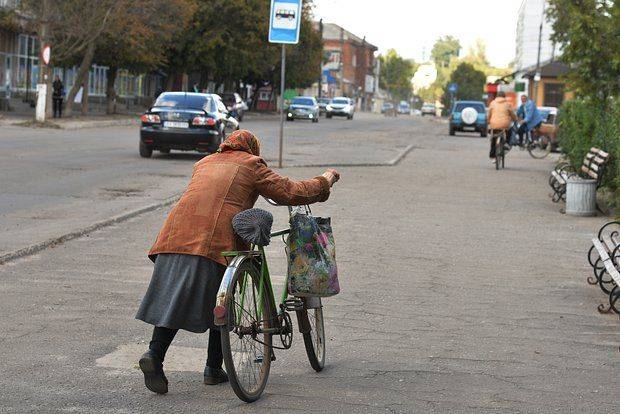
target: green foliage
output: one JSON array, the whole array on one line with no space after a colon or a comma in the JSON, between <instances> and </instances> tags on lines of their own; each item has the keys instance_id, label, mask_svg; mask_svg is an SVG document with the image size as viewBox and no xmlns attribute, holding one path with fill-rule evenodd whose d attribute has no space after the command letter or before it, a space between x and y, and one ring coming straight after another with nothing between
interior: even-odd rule
<instances>
[{"instance_id":1,"label":"green foliage","mask_svg":"<svg viewBox=\"0 0 620 414\"><path fill-rule=\"evenodd\" d=\"M402 58L394 49L390 49L385 56L380 56L381 64L381 68L380 87L388 91L395 100L406 100L410 98L412 94L412 90L411 79L414 73L414 64L409 60Z\"/></svg>"},{"instance_id":2,"label":"green foliage","mask_svg":"<svg viewBox=\"0 0 620 414\"><path fill-rule=\"evenodd\" d=\"M602 101L606 106L609 97L618 96L620 92L620 0L549 0L548 16L553 22L553 31L552 40L561 46L562 54L561 59L570 65L572 69L568 76L569 83L573 90L581 96Z\"/></svg>"},{"instance_id":3,"label":"green foliage","mask_svg":"<svg viewBox=\"0 0 620 414\"><path fill-rule=\"evenodd\" d=\"M442 37L436 41L431 52L431 58L435 63L438 68L443 67L448 67L450 63L453 58L458 58L460 52L461 46L459 40L449 35L448 36Z\"/></svg>"},{"instance_id":4,"label":"green foliage","mask_svg":"<svg viewBox=\"0 0 620 414\"><path fill-rule=\"evenodd\" d=\"M183 32L178 35L167 47L168 63L165 68L166 72L174 73L201 72L209 79L225 84L238 80L252 84L265 80L277 83L279 78L280 58L280 45L268 43L268 35L270 3L263 0L213 0L209 1L193 0L197 8L192 19ZM320 74L320 62L322 58L322 40L320 34L312 25L311 11L312 1L305 1L303 10L299 45L287 45L287 87L306 87L316 81Z\"/></svg>"},{"instance_id":5,"label":"green foliage","mask_svg":"<svg viewBox=\"0 0 620 414\"><path fill-rule=\"evenodd\" d=\"M461 100L481 100L486 79L485 73L476 69L471 63L461 62L451 74L449 80L444 87L443 92L443 103L446 108L450 108L452 104L451 100L451 96L447 89L449 83L456 83L458 86L458 90L456 95L456 99Z\"/></svg>"},{"instance_id":6,"label":"green foliage","mask_svg":"<svg viewBox=\"0 0 620 414\"><path fill-rule=\"evenodd\" d=\"M620 163L616 160L620 159L620 102L616 101L612 104L603 106L597 105L598 100L592 99L577 99L563 103L560 110L558 140L570 163L574 168L579 168L585 156L591 147L596 147L610 153L611 160L607 167L604 178L604 184L614 195L616 206L620 206Z\"/></svg>"}]
</instances>

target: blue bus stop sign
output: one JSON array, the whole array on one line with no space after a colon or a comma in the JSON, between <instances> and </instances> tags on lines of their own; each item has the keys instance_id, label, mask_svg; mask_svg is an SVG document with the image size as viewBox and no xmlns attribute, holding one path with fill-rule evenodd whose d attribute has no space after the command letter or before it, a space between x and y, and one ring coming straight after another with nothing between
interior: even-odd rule
<instances>
[{"instance_id":1,"label":"blue bus stop sign","mask_svg":"<svg viewBox=\"0 0 620 414\"><path fill-rule=\"evenodd\" d=\"M269 31L269 42L273 43L292 44L297 44L299 40L299 34L302 9L302 0L271 0L270 24Z\"/></svg>"},{"instance_id":2,"label":"blue bus stop sign","mask_svg":"<svg viewBox=\"0 0 620 414\"><path fill-rule=\"evenodd\" d=\"M458 89L458 84L454 83L450 83L448 86L448 91L451 93L456 93Z\"/></svg>"}]
</instances>

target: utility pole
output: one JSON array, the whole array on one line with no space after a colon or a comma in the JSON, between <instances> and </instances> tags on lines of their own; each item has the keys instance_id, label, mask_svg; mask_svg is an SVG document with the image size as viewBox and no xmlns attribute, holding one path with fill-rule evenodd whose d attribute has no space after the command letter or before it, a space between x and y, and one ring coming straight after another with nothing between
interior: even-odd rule
<instances>
[{"instance_id":1,"label":"utility pole","mask_svg":"<svg viewBox=\"0 0 620 414\"><path fill-rule=\"evenodd\" d=\"M323 67L323 57L321 57L321 60L319 65L320 71L319 70L318 89L318 97L321 98L322 94L322 87ZM321 42L323 39L323 19L320 19L319 24L319 31L321 38Z\"/></svg>"},{"instance_id":2,"label":"utility pole","mask_svg":"<svg viewBox=\"0 0 620 414\"><path fill-rule=\"evenodd\" d=\"M281 97L280 108L280 120L279 143L279 148L278 167L282 169L283 163L283 144L285 116L284 113L284 101L285 79L285 68L286 62L285 45L283 42L281 52L281 72L280 93Z\"/></svg>"},{"instance_id":3,"label":"utility pole","mask_svg":"<svg viewBox=\"0 0 620 414\"><path fill-rule=\"evenodd\" d=\"M341 26L340 29L340 51L339 68L340 78L339 82L340 94L342 96L344 96L344 67L343 63L344 59L344 30Z\"/></svg>"},{"instance_id":4,"label":"utility pole","mask_svg":"<svg viewBox=\"0 0 620 414\"><path fill-rule=\"evenodd\" d=\"M536 102L538 97L538 93L539 85L541 77L540 69L542 37L544 19L545 19L546 4L546 0L543 0L543 4L541 20L539 28L538 48L537 55L537 59L536 70L534 80L534 94L533 101Z\"/></svg>"},{"instance_id":5,"label":"utility pole","mask_svg":"<svg viewBox=\"0 0 620 414\"><path fill-rule=\"evenodd\" d=\"M49 43L50 33L49 34L50 27L49 23L51 14L51 0L42 0L42 13L40 27L40 45L39 62L40 72L37 87L36 122L43 122L52 115L51 101L52 101L51 91L50 60L50 55L51 51Z\"/></svg>"}]
</instances>

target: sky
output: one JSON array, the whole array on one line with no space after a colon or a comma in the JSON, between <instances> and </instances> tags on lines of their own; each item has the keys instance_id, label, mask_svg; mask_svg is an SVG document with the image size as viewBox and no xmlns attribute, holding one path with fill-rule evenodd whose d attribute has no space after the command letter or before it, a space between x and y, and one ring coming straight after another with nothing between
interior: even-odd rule
<instances>
[{"instance_id":1,"label":"sky","mask_svg":"<svg viewBox=\"0 0 620 414\"><path fill-rule=\"evenodd\" d=\"M469 49L479 38L485 41L487 48L487 57L492 65L503 67L508 65L515 57L515 39L518 10L523 0L333 0L315 0L315 17L329 23L336 23L360 37L366 36L366 40L378 47L380 52L393 48L404 57L422 61L429 58L431 49L437 38L446 35L451 35L459 39L463 48L460 54L465 55Z\"/></svg>"}]
</instances>

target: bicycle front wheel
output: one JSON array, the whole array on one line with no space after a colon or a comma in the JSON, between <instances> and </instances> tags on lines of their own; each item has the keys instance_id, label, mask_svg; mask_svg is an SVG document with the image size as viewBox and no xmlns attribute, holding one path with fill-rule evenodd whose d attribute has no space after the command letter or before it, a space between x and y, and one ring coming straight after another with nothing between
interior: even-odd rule
<instances>
[{"instance_id":1,"label":"bicycle front wheel","mask_svg":"<svg viewBox=\"0 0 620 414\"><path fill-rule=\"evenodd\" d=\"M221 340L224 363L231 385L236 395L245 402L252 402L259 399L267 383L271 362L271 334L263 332L272 326L269 294L259 292L260 273L250 260L244 260L233 275L227 294L226 307L228 314L228 325L222 328Z\"/></svg>"},{"instance_id":2,"label":"bicycle front wheel","mask_svg":"<svg viewBox=\"0 0 620 414\"><path fill-rule=\"evenodd\" d=\"M529 153L533 158L538 159L542 159L548 156L551 150L551 143L549 137L543 135L537 138L533 138L531 142L529 142L527 148Z\"/></svg>"},{"instance_id":3,"label":"bicycle front wheel","mask_svg":"<svg viewBox=\"0 0 620 414\"><path fill-rule=\"evenodd\" d=\"M308 333L303 333L303 337L306 351L310 364L315 371L319 372L324 368L325 360L325 336L322 305L320 303L320 299L316 298L319 300L319 305L317 308L305 309L299 312L298 317L302 318L307 317L310 329Z\"/></svg>"}]
</instances>

